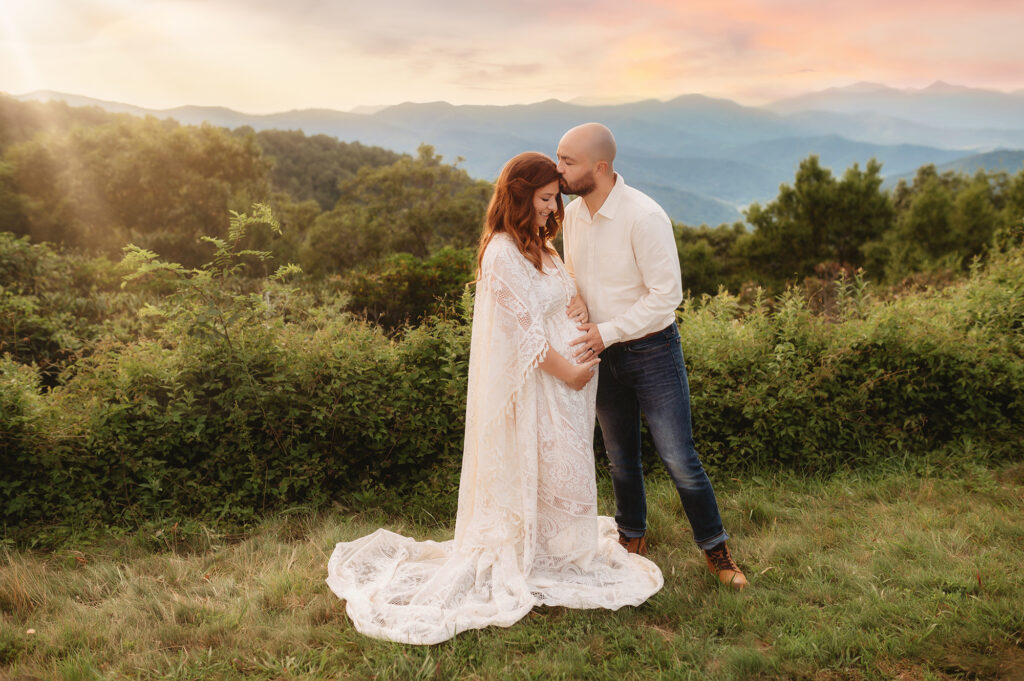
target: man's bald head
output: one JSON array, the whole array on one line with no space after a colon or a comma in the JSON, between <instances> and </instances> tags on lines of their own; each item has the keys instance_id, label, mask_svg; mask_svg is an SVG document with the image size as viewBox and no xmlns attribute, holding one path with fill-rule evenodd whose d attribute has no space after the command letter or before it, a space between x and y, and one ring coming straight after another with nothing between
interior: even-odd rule
<instances>
[{"instance_id":1,"label":"man's bald head","mask_svg":"<svg viewBox=\"0 0 1024 681\"><path fill-rule=\"evenodd\" d=\"M578 153L585 156L591 163L606 162L610 171L616 155L616 144L610 129L600 123L592 122L574 127L564 134L561 144L565 144L571 147Z\"/></svg>"},{"instance_id":2,"label":"man's bald head","mask_svg":"<svg viewBox=\"0 0 1024 681\"><path fill-rule=\"evenodd\" d=\"M604 125L597 123L587 123L575 127L566 132L559 143L557 151L559 173L562 177L560 184L563 193L588 196L596 190L598 196L605 194L615 183L613 164L616 153L616 144L611 131Z\"/></svg>"}]
</instances>

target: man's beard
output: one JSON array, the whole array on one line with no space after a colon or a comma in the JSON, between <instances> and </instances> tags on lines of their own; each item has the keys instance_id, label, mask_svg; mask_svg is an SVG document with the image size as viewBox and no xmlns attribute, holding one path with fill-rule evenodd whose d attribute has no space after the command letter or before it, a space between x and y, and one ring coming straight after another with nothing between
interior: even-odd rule
<instances>
[{"instance_id":1,"label":"man's beard","mask_svg":"<svg viewBox=\"0 0 1024 681\"><path fill-rule=\"evenodd\" d=\"M559 178L560 191L564 194L583 196L587 195L596 189L596 184L593 171L590 171L587 175L583 177L574 185L569 185L563 177Z\"/></svg>"}]
</instances>

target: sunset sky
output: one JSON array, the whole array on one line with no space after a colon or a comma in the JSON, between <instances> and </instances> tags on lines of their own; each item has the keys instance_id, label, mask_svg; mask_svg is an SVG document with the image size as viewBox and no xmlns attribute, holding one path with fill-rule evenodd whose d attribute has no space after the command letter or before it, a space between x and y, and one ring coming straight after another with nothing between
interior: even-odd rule
<instances>
[{"instance_id":1,"label":"sunset sky","mask_svg":"<svg viewBox=\"0 0 1024 681\"><path fill-rule=\"evenodd\" d=\"M899 87L923 87L936 80L1008 91L1024 88L1024 4L1018 0L945 1L939 0L862 0L858 3L816 0L577 0L494 2L475 0L291 0L0 0L0 91L17 95L45 88L160 109L187 104L226 106L252 114L315 107L347 110L356 106L444 100L459 104L509 104L582 97L622 100L700 93L756 104L798 93L867 80Z\"/></svg>"}]
</instances>

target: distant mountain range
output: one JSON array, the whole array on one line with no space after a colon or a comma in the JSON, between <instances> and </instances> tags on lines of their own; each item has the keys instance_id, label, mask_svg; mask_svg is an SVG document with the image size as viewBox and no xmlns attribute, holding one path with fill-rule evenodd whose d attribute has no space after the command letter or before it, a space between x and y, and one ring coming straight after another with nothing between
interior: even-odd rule
<instances>
[{"instance_id":1,"label":"distant mountain range","mask_svg":"<svg viewBox=\"0 0 1024 681\"><path fill-rule=\"evenodd\" d=\"M1009 93L952 85L940 81L922 89L897 89L878 84L861 82L844 88L833 88L776 102L768 106L769 110L784 114L811 110L850 114L870 112L909 120L934 127L951 129L984 127L1000 130L1020 130L1024 125L1024 95L1020 92Z\"/></svg>"},{"instance_id":2,"label":"distant mountain range","mask_svg":"<svg viewBox=\"0 0 1024 681\"><path fill-rule=\"evenodd\" d=\"M1024 165L1024 151L1018 150L998 150L985 153L962 157L946 163L936 165L936 169L940 174L949 171L971 176L981 169L989 172L1004 171L1012 174L1020 171ZM887 177L883 186L891 188L901 180L912 182L917 171L913 171L902 175Z\"/></svg>"},{"instance_id":3,"label":"distant mountain range","mask_svg":"<svg viewBox=\"0 0 1024 681\"><path fill-rule=\"evenodd\" d=\"M781 183L791 183L799 161L814 153L838 175L855 162L863 167L871 157L881 161L887 180L912 175L923 163L972 172L979 167L1019 171L1024 158L1024 92L1005 93L937 83L922 89L897 89L869 82L825 90L756 107L699 95L686 95L666 101L653 100L616 104L582 104L550 100L528 105L500 106L457 106L442 102L365 107L349 112L320 109L298 110L266 115L250 115L220 107L187 106L160 111L55 92L35 92L17 97L22 100L62 100L74 106L98 106L110 111L175 119L186 124L209 123L230 128L295 129L412 153L421 142L433 145L447 160L464 159L459 163L472 175L492 181L506 159L523 150L538 150L552 155L562 133L571 126L596 119L610 126L620 146L616 166L629 183L650 193L676 219L689 224L718 224L742 219L741 210L750 203L773 200Z\"/></svg>"}]
</instances>

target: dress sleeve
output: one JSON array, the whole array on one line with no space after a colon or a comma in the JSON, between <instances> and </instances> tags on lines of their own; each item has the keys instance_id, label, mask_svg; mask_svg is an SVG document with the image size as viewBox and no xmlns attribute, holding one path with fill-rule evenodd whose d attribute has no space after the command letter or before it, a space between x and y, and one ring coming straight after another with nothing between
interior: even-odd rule
<instances>
[{"instance_id":1,"label":"dress sleeve","mask_svg":"<svg viewBox=\"0 0 1024 681\"><path fill-rule=\"evenodd\" d=\"M486 249L477 286L472 329L470 368L470 399L480 425L486 424L504 412L524 383L547 355L548 344L544 330L542 312L534 291L537 270L518 250L510 240L501 235L496 235Z\"/></svg>"},{"instance_id":2,"label":"dress sleeve","mask_svg":"<svg viewBox=\"0 0 1024 681\"><path fill-rule=\"evenodd\" d=\"M535 295L536 271L507 236L493 236L482 259L474 307L470 353L464 449L459 491L459 509L455 535L456 547L488 546L492 548L514 545L518 531L531 538L536 528L528 519L535 518L536 486L538 463L537 400L540 365L549 349L543 329L543 314Z\"/></svg>"}]
</instances>

